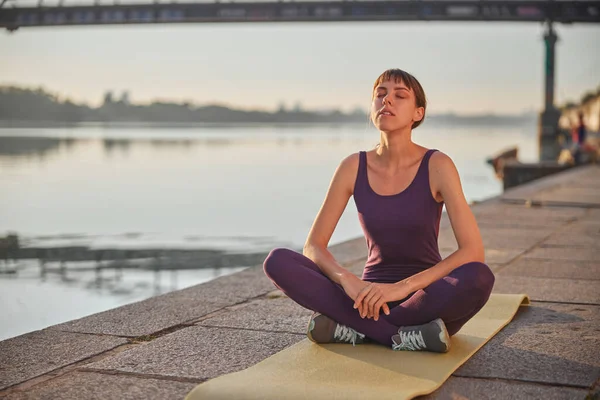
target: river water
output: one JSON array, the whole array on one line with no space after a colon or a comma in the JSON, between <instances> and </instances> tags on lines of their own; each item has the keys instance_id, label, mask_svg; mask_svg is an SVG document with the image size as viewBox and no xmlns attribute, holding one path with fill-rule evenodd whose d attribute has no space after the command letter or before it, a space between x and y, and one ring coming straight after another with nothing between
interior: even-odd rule
<instances>
[{"instance_id":1,"label":"river water","mask_svg":"<svg viewBox=\"0 0 600 400\"><path fill-rule=\"evenodd\" d=\"M0 236L16 231L25 245L50 246L69 244L131 248L158 247L223 249L232 252L266 251L277 246L301 248L322 202L333 173L341 160L351 153L372 148L379 141L379 132L365 125L182 127L136 126L107 127L92 124L73 127L51 128L0 128ZM164 272L157 276L151 271L127 270L116 280L108 273L105 284L99 285L93 270L41 276L37 262L21 262L15 274L0 274L0 340L203 282L244 267ZM426 124L413 132L413 141L427 147L441 149L453 159L459 171L467 201L481 200L501 193L502 186L485 159L506 147L518 146L520 160L537 161L538 153L535 125L509 126L440 126ZM329 242L334 244L362 235L352 199Z\"/></svg>"}]
</instances>

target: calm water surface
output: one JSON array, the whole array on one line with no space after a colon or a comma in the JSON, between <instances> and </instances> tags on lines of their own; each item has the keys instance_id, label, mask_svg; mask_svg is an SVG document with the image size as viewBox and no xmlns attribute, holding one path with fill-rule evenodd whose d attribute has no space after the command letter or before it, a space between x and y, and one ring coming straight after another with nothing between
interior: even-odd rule
<instances>
[{"instance_id":1,"label":"calm water surface","mask_svg":"<svg viewBox=\"0 0 600 400\"><path fill-rule=\"evenodd\" d=\"M186 248L215 248L235 252L264 251L276 246L301 248L339 162L350 153L373 148L380 138L376 129L359 125L295 127L256 126L219 128L104 127L91 125L71 128L25 129L0 128L0 235L16 231L26 244L50 246L64 244L137 248L163 246ZM126 271L121 279L98 286L93 272L74 272L65 277L49 274L43 281L35 263L21 263L18 274L0 275L0 339L6 338L143 299L161 293L197 284L240 269L202 270L164 272L157 278L152 271ZM501 149L517 145L521 160L534 162L538 157L535 126L504 127L439 126L425 125L413 131L413 140L421 145L442 150L453 159L460 173L467 201L481 200L501 193L502 186L484 160ZM331 238L333 244L362 235L352 199Z\"/></svg>"}]
</instances>

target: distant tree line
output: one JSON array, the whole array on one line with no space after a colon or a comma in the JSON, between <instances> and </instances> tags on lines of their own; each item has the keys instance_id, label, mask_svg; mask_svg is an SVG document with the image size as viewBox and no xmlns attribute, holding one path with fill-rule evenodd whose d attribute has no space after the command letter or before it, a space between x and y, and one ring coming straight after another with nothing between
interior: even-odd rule
<instances>
[{"instance_id":1,"label":"distant tree line","mask_svg":"<svg viewBox=\"0 0 600 400\"><path fill-rule=\"evenodd\" d=\"M349 122L366 122L368 118L366 112L358 109L350 114L335 110L327 112L312 112L295 109L287 111L280 108L277 112L239 110L217 105L195 106L188 102L178 103L155 101L147 105L138 105L129 103L127 94L117 100L113 100L112 95L107 93L101 106L94 108L84 104L77 104L68 99L61 100L57 95L48 92L41 88L33 90L11 86L1 86L0 91L0 120L9 121L86 122L133 122L212 123L275 123L279 122L308 123Z\"/></svg>"},{"instance_id":2,"label":"distant tree line","mask_svg":"<svg viewBox=\"0 0 600 400\"><path fill-rule=\"evenodd\" d=\"M368 123L368 112L357 107L353 112L345 113L339 110L323 111L304 111L299 105L287 111L281 104L275 112L239 110L219 105L196 106L187 101L182 103L155 101L147 105L131 104L126 91L120 99L115 99L110 91L105 94L103 104L96 108L83 104L78 104L68 99L62 99L57 95L46 91L42 88L30 89L11 86L0 86L0 121L50 123L55 122L66 123L89 122L198 123L337 123L349 122ZM534 122L537 117L536 113L526 112L521 114L511 115L482 114L465 116L451 113L428 115L425 123L442 124L454 124L488 126L497 125L516 125Z\"/></svg>"}]
</instances>

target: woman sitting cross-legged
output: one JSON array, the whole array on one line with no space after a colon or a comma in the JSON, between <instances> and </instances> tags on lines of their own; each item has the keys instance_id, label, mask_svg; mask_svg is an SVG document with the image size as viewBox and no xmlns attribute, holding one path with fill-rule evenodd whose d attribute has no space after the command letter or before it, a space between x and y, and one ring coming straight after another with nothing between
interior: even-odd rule
<instances>
[{"instance_id":1,"label":"woman sitting cross-legged","mask_svg":"<svg viewBox=\"0 0 600 400\"><path fill-rule=\"evenodd\" d=\"M484 261L484 249L476 221L465 199L457 170L452 160L442 152L422 147L411 140L412 130L422 123L426 108L425 94L419 82L409 73L393 68L378 77L373 88L371 119L380 132L380 142L375 149L359 152L346 157L336 169L324 201L310 231L302 254L286 248L274 248L264 261L264 271L277 287L298 304L315 312L310 319L307 335L313 341L319 343L356 343L374 342L399 350L423 350L446 353L450 347L450 338L485 305L491 293L495 277ZM351 195L353 196L368 248L368 257L361 279L343 268L326 248ZM444 203L459 249L442 260L438 247L439 226Z\"/></svg>"}]
</instances>

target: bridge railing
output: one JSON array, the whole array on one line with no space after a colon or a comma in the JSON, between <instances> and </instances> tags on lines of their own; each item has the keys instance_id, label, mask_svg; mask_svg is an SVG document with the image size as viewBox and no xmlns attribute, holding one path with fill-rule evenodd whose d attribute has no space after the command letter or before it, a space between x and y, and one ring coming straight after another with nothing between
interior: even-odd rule
<instances>
[{"instance_id":1,"label":"bridge railing","mask_svg":"<svg viewBox=\"0 0 600 400\"><path fill-rule=\"evenodd\" d=\"M167 23L264 22L280 22L309 21L313 22L356 21L503 21L526 22L600 23L600 1L531 0L521 1L465 0L461 1L419 0L386 1L380 0L364 1L339 0L335 1L303 1L237 2L151 3L107 4L95 3L84 5L47 5L40 3L24 7L13 1L0 8L0 26L12 30L22 27L49 26L129 24Z\"/></svg>"}]
</instances>

